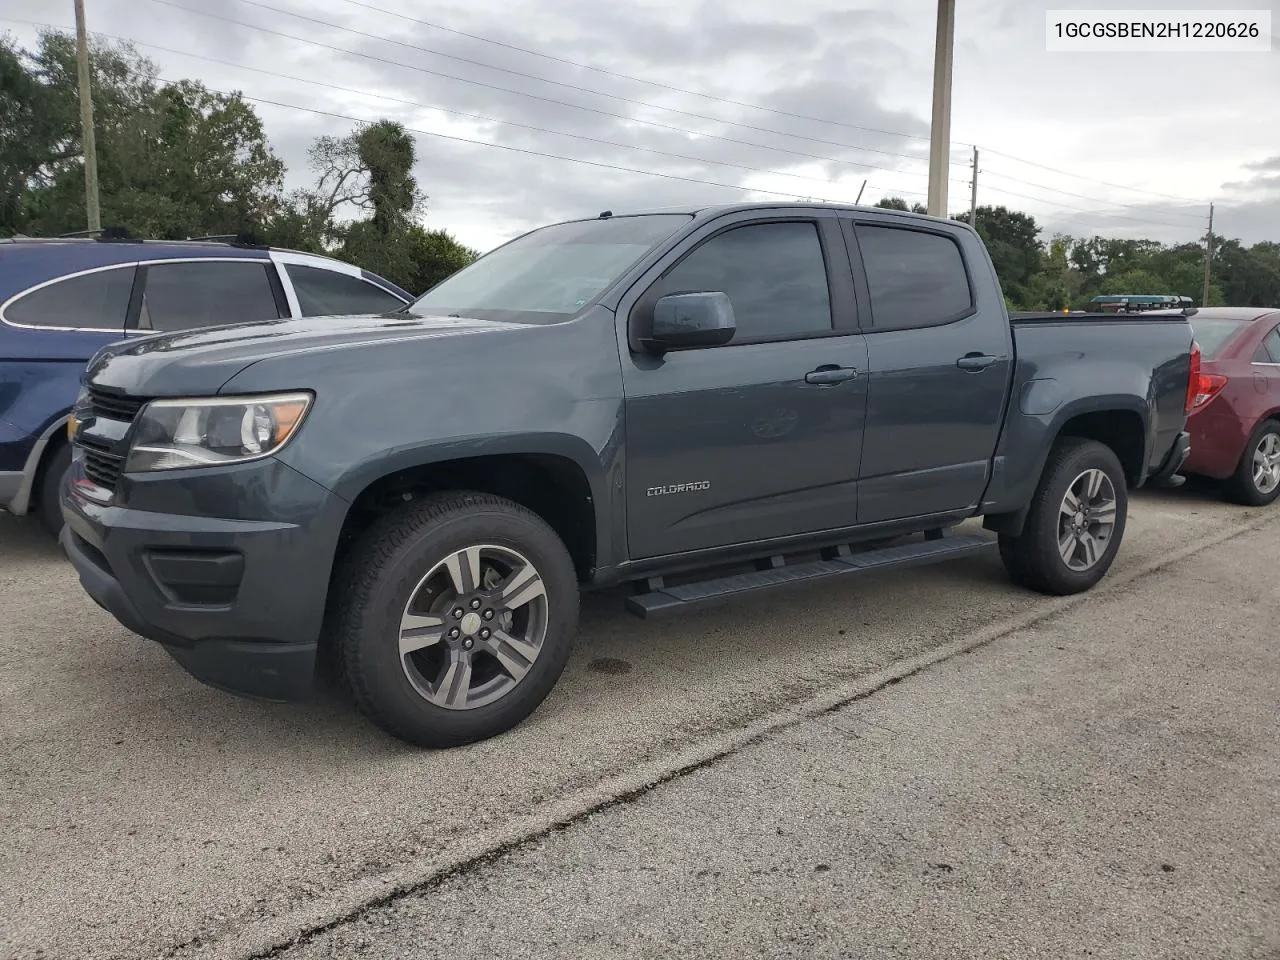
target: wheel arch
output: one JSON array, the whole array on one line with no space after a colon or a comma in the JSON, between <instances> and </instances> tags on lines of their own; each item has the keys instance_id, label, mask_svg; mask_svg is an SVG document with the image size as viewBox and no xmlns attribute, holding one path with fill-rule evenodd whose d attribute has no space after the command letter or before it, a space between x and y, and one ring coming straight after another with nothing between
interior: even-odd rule
<instances>
[{"instance_id":1,"label":"wheel arch","mask_svg":"<svg viewBox=\"0 0 1280 960\"><path fill-rule=\"evenodd\" d=\"M30 511L44 469L60 447L68 442L65 435L65 428L69 418L70 410L55 416L52 422L42 430L28 456L23 469L23 479L12 501L7 508L10 513L19 516L24 516Z\"/></svg>"},{"instance_id":2,"label":"wheel arch","mask_svg":"<svg viewBox=\"0 0 1280 960\"><path fill-rule=\"evenodd\" d=\"M608 526L597 518L601 480L561 445L527 444L495 444L460 450L433 450L393 454L363 468L338 491L349 504L341 529L333 570L337 571L347 550L378 516L400 504L421 495L449 490L467 490L495 495L523 505L544 519L565 543L581 581L589 581L608 550Z\"/></svg>"},{"instance_id":3,"label":"wheel arch","mask_svg":"<svg viewBox=\"0 0 1280 960\"><path fill-rule=\"evenodd\" d=\"M1150 410L1141 398L1126 396L1114 396L1083 399L1059 408L1044 431L1030 475L1036 479L1029 489L1022 505L1016 510L990 514L984 517L983 528L1015 537L1021 533L1029 512L1034 491L1039 488L1051 452L1063 437L1094 440L1110 448L1120 461L1128 485L1132 487L1140 484L1145 477L1151 441Z\"/></svg>"}]
</instances>

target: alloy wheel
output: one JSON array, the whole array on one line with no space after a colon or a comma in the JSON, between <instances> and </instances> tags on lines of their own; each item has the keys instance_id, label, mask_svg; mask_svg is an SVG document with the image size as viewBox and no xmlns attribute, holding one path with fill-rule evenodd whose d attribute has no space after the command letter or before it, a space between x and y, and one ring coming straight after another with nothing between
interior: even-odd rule
<instances>
[{"instance_id":1,"label":"alloy wheel","mask_svg":"<svg viewBox=\"0 0 1280 960\"><path fill-rule=\"evenodd\" d=\"M541 652L548 628L548 598L541 575L528 558L507 546L475 545L458 550L433 566L412 591L400 620L399 649L401 666L412 687L427 701L445 709L470 710L493 703L512 691L524 679Z\"/></svg>"},{"instance_id":2,"label":"alloy wheel","mask_svg":"<svg viewBox=\"0 0 1280 960\"><path fill-rule=\"evenodd\" d=\"M1069 486L1060 506L1058 530L1058 544L1061 557L1069 569L1079 572L1087 571L1097 564L1105 553L1115 529L1117 513L1116 492L1111 480L1104 471L1092 467L1078 475Z\"/></svg>"},{"instance_id":3,"label":"alloy wheel","mask_svg":"<svg viewBox=\"0 0 1280 960\"><path fill-rule=\"evenodd\" d=\"M1253 453L1252 464L1253 469L1252 476L1254 486L1261 495L1270 495L1280 484L1280 436L1270 432L1263 435Z\"/></svg>"}]
</instances>

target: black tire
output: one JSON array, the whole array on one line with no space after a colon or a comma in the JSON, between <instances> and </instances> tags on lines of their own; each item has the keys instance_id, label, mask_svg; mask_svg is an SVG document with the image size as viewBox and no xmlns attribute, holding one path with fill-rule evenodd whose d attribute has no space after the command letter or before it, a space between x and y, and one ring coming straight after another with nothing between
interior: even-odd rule
<instances>
[{"instance_id":1,"label":"black tire","mask_svg":"<svg viewBox=\"0 0 1280 960\"><path fill-rule=\"evenodd\" d=\"M38 487L36 508L42 524L49 533L56 538L60 535L64 523L61 511L60 494L62 482L71 466L72 453L70 445L60 442L58 447L45 461L38 476Z\"/></svg>"},{"instance_id":2,"label":"black tire","mask_svg":"<svg viewBox=\"0 0 1280 960\"><path fill-rule=\"evenodd\" d=\"M432 495L394 510L378 519L354 547L340 574L332 637L343 676L359 709L390 735L423 748L448 748L487 739L517 726L541 704L561 676L569 656L579 613L578 583L572 558L556 533L538 515L508 500L481 493L451 492ZM514 550L531 562L545 589L545 631L538 654L521 679L498 700L472 708L455 709L433 703L411 682L399 651L401 616L427 573L458 551L483 544Z\"/></svg>"},{"instance_id":3,"label":"black tire","mask_svg":"<svg viewBox=\"0 0 1280 960\"><path fill-rule=\"evenodd\" d=\"M1077 438L1063 438L1056 444L1047 461L1021 534L1017 536L1003 535L999 537L1000 554L1011 580L1019 585L1050 595L1069 595L1089 590L1104 576L1112 563L1122 541L1127 515L1127 487L1123 468L1112 449L1095 441ZM1115 519L1104 549L1089 569L1077 570L1069 566L1059 549L1060 511L1069 487L1088 470L1100 470L1112 486L1115 505Z\"/></svg>"},{"instance_id":4,"label":"black tire","mask_svg":"<svg viewBox=\"0 0 1280 960\"><path fill-rule=\"evenodd\" d=\"M1235 472L1224 484L1224 491L1229 500L1247 506L1265 506L1275 501L1280 494L1280 485L1267 492L1263 492L1254 480L1253 460L1254 455L1268 435L1275 436L1280 442L1280 422L1273 420L1264 420L1258 424L1250 436Z\"/></svg>"}]
</instances>

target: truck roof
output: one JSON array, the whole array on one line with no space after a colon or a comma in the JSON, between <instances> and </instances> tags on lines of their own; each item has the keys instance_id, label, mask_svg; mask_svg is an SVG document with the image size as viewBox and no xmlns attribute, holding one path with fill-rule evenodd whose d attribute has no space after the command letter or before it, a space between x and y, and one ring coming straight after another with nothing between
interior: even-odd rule
<instances>
[{"instance_id":1,"label":"truck roof","mask_svg":"<svg viewBox=\"0 0 1280 960\"><path fill-rule=\"evenodd\" d=\"M846 204L808 201L778 201L765 201L696 205L686 205L661 208L646 208L620 212L606 211L595 218L576 218L581 220L611 217L652 215L659 214L682 214L692 217L705 218L744 211L776 209L801 209L867 212L915 221L943 223L968 229L968 224L947 218L861 204Z\"/></svg>"}]
</instances>

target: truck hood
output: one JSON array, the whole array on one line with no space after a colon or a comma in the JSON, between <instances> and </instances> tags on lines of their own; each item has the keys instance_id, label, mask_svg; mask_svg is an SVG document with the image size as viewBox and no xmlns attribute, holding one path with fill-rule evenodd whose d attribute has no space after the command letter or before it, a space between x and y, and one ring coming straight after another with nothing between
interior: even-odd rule
<instances>
[{"instance_id":1,"label":"truck hood","mask_svg":"<svg viewBox=\"0 0 1280 960\"><path fill-rule=\"evenodd\" d=\"M468 335L494 335L521 328L525 325L456 317L423 316L396 313L381 315L359 315L275 320L140 337L115 343L102 349L89 363L87 375L94 385L144 397L214 394L234 376L257 361L318 351L354 349L369 346Z\"/></svg>"}]
</instances>

